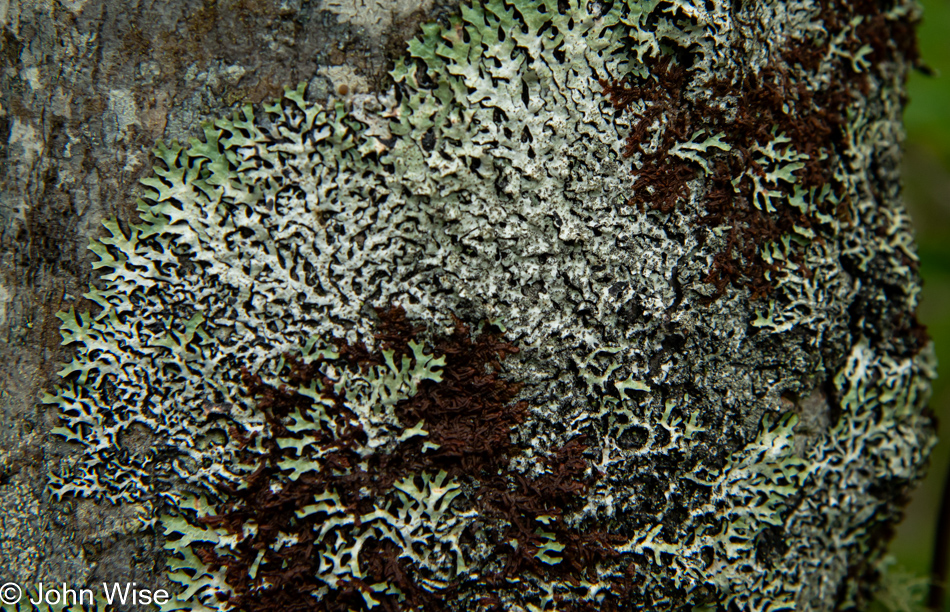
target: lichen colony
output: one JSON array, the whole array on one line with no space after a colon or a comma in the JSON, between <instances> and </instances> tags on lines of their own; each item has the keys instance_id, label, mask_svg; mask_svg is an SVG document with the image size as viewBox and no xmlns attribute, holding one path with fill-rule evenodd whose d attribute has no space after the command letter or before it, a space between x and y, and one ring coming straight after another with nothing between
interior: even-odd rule
<instances>
[{"instance_id":1,"label":"lichen colony","mask_svg":"<svg viewBox=\"0 0 950 612\"><path fill-rule=\"evenodd\" d=\"M77 352L48 402L58 405L62 424L56 431L77 449L50 477L54 495L93 497L138 508L142 525L165 533L169 575L182 589L166 610L672 610L690 606L746 610L828 610L859 605L908 488L919 478L934 437L926 405L933 354L915 318L920 280L898 178L902 82L914 62L913 2L658 0L488 0L465 6L452 23L427 25L395 66L391 91L311 101L302 85L264 109L245 107L185 146L160 144L131 230L107 222L108 236L92 242L101 281L88 291L94 311L61 313L63 339Z\"/></svg>"}]
</instances>

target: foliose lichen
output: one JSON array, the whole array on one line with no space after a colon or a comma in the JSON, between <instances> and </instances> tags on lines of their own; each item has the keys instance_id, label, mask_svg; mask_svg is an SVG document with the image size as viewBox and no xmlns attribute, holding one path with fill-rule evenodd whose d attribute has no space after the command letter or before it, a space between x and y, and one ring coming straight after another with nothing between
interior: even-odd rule
<instances>
[{"instance_id":1,"label":"foliose lichen","mask_svg":"<svg viewBox=\"0 0 950 612\"><path fill-rule=\"evenodd\" d=\"M87 294L95 313L62 312L64 340L78 351L49 402L60 406L61 436L78 444L76 453L50 476L52 493L141 504L166 533L170 574L184 589L166 609L429 609L669 609L705 605L747 610L845 609L860 603L907 490L920 476L934 435L925 407L934 358L914 315L920 288L910 228L899 194L901 82L913 62L913 2L800 2L489 0L463 9L451 25L428 24L393 71L394 88L386 96L353 95L325 106L306 99L302 85L271 105L204 126L204 139L156 147L157 164L139 203L141 221L93 242L102 281ZM448 428L440 391L452 388L461 418ZM151 449L125 440L137 428L151 432Z\"/></svg>"}]
</instances>

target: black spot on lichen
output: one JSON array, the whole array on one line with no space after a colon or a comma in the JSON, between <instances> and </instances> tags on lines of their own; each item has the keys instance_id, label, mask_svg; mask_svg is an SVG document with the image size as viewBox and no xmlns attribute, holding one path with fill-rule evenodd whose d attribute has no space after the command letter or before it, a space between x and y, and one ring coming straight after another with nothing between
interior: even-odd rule
<instances>
[{"instance_id":1,"label":"black spot on lichen","mask_svg":"<svg viewBox=\"0 0 950 612\"><path fill-rule=\"evenodd\" d=\"M425 151L430 152L434 149L436 142L436 138L434 133L432 129L430 129L424 135L421 142L422 146Z\"/></svg>"},{"instance_id":2,"label":"black spot on lichen","mask_svg":"<svg viewBox=\"0 0 950 612\"><path fill-rule=\"evenodd\" d=\"M644 447L648 439L649 434L649 430L644 427L638 426L634 426L626 429L620 434L617 441L619 446L624 449L635 450Z\"/></svg>"},{"instance_id":3,"label":"black spot on lichen","mask_svg":"<svg viewBox=\"0 0 950 612\"><path fill-rule=\"evenodd\" d=\"M784 530L779 526L770 526L759 533L755 540L756 556L756 560L770 567L772 567L777 559L780 559L789 549Z\"/></svg>"}]
</instances>

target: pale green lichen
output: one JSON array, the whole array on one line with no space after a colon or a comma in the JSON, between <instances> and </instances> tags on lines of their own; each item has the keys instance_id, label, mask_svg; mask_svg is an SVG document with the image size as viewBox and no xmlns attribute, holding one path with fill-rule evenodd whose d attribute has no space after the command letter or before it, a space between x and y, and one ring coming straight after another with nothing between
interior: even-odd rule
<instances>
[{"instance_id":1,"label":"pale green lichen","mask_svg":"<svg viewBox=\"0 0 950 612\"><path fill-rule=\"evenodd\" d=\"M373 512L361 513L346 505L332 488L315 495L311 503L296 511L297 519L319 514L319 531L312 554L320 557L320 574L313 577L325 584L324 593L346 581L363 579L361 549L367 540L391 542L420 569L430 572L425 585L434 589L447 585L446 575L460 575L468 570L458 540L474 513L448 512L454 498L460 494L459 485L441 471L434 474L418 474L394 483L391 496L377 498ZM276 462L282 476L270 485L279 488L321 468L327 455L337 448L325 442L328 431L337 439L347 427L360 431L364 440L353 449L362 458L391 451L398 443L413 437L428 437L423 422L408 428L401 426L393 410L397 404L415 395L422 381L440 382L444 357L435 358L414 341L409 343L410 354L395 360L393 350L383 350L384 363L360 372L334 366L332 361L321 366L321 376L294 391L314 401L303 415L299 408L286 417L287 436L274 438L279 449L294 449ZM230 592L223 569L212 570L196 556L191 547L197 542L208 543L218 555L230 558L241 539L223 529L207 527L201 520L221 511L217 504L206 496L164 494L179 513L161 518L168 541L170 578L182 584L182 592L162 610L223 610L229 607L217 595ZM329 350L313 351L311 346L302 359L336 359L338 355ZM372 592L398 593L396 586L382 583L372 585ZM261 550L251 570L251 579L260 563L268 559L269 550ZM341 424L335 401L340 401L351 422ZM370 592L364 592L368 609L377 605ZM265 454L260 438L251 452ZM325 409L333 407L336 418L330 417ZM438 448L431 443L423 446L423 450Z\"/></svg>"}]
</instances>

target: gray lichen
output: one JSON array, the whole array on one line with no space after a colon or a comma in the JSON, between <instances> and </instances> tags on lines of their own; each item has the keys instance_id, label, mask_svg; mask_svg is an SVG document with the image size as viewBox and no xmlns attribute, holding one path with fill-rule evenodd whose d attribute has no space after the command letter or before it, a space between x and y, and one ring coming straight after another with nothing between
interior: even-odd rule
<instances>
[{"instance_id":1,"label":"gray lichen","mask_svg":"<svg viewBox=\"0 0 950 612\"><path fill-rule=\"evenodd\" d=\"M50 477L54 495L104 498L116 504L140 504L169 534L170 576L186 586L172 609L225 609L215 593L231 591L225 575L195 556L191 544L204 541L224 554L241 540L198 519L215 514L224 491L249 475L231 426L263 436L270 429L241 383L241 366L277 385L286 355L331 354L344 343L374 346L372 309L398 304L432 330L448 330L454 313L472 321L494 321L523 352L505 362L505 376L523 382L530 413L515 435L525 452L511 467L528 477L545 472L541 456L583 436L593 489L563 520L581 530L596 523L622 539L613 559L597 563L572 582L538 574L509 577L490 588L507 609L544 610L566 604L603 606L623 580L638 585L625 604L664 609L709 603L749 610L830 609L858 604L862 579L879 559L881 535L896 518L901 495L920 477L933 437L926 406L933 352L909 341L900 317L912 316L920 293L909 223L899 198L900 80L909 66L900 55L871 64L872 47L853 44L864 15L825 35L813 29L824 13L811 2L755 3L636 0L608 3L491 0L463 10L449 26L428 25L393 71L394 89L383 96L358 93L322 103L306 100L303 85L261 111L248 105L230 119L205 125L202 139L156 147L157 164L138 205L142 221L124 232L115 221L106 223L109 235L92 243L102 283L88 293L94 313L62 312L63 341L77 350L50 402L58 405L63 425L55 431L78 448ZM761 300L737 282L718 293L706 280L731 227L704 225L704 196L711 193L715 164L734 149L708 125L675 135L661 119L649 126L641 152L624 158L632 118L650 111L649 103L634 99L628 113L615 112L601 82L630 77L651 84L653 60L665 57L690 68L683 98L710 101L713 80L763 71L794 42L805 39L824 51L807 80L812 91L826 89L842 67L867 77L841 129L848 148L802 150L790 136L765 125L768 142L751 148L747 175L752 205L769 214L788 204L816 222L756 247L773 291ZM330 490L314 506L348 527L326 527L327 583L360 573L359 546L376 531L408 534L402 549L435 593L484 569L477 515L452 506L457 484L427 473L398 485L402 501L355 525ZM394 423L385 406L415 394L414 378L426 360L422 350L412 359L362 380L338 379L367 435L366 454L412 433ZM671 133L677 139L669 154L697 170L678 206L667 212L636 207L629 199L645 159ZM838 189L801 187L804 163L819 159L832 168ZM912 20L914 4L899 2L874 18L884 25ZM363 590L366 608L394 587L381 582ZM301 449L285 466L291 479L309 469ZM554 566L561 545L551 538L540 559Z\"/></svg>"}]
</instances>

